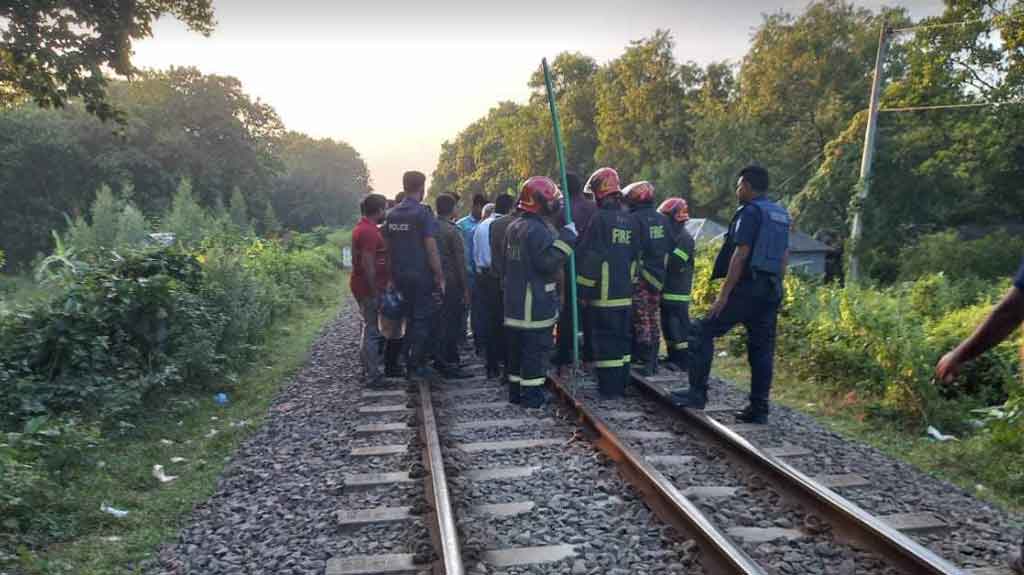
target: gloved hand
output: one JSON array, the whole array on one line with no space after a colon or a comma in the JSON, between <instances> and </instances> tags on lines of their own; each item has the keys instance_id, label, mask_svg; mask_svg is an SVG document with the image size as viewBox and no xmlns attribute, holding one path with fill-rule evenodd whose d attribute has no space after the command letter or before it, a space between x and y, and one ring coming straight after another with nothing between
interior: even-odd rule
<instances>
[{"instance_id":1,"label":"gloved hand","mask_svg":"<svg viewBox=\"0 0 1024 575\"><path fill-rule=\"evenodd\" d=\"M578 236L578 233L574 222L570 222L564 226L563 225L564 229L569 230L573 235L574 236Z\"/></svg>"}]
</instances>

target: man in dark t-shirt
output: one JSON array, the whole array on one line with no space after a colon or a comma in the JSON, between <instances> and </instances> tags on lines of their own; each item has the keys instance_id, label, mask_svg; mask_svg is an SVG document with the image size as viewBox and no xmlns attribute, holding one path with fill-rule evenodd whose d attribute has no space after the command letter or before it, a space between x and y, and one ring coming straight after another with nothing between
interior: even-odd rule
<instances>
[{"instance_id":1,"label":"man in dark t-shirt","mask_svg":"<svg viewBox=\"0 0 1024 575\"><path fill-rule=\"evenodd\" d=\"M360 350L360 357L367 383L372 386L379 384L382 378L380 360L380 350L382 339L378 324L379 297L390 281L386 248L381 232L376 226L383 218L385 212L386 200L381 194L369 194L362 201L360 205L362 217L355 227L352 236L353 260L353 269L350 279L350 288L359 306L363 322Z\"/></svg>"},{"instance_id":2,"label":"man in dark t-shirt","mask_svg":"<svg viewBox=\"0 0 1024 575\"><path fill-rule=\"evenodd\" d=\"M949 383L954 380L963 364L977 357L1005 340L1024 322L1024 260L1014 279L1013 285L1003 298L991 311L984 321L975 329L974 333L941 358L936 367L936 379L943 383ZM1024 574L1024 561L1021 556L1024 552L1024 541L1021 550L1009 558L1010 566L1015 572Z\"/></svg>"}]
</instances>

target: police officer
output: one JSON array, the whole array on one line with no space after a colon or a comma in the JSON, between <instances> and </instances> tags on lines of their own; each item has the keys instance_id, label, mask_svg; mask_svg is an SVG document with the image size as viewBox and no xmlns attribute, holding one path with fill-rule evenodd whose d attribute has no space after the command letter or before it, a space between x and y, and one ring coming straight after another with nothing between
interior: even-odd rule
<instances>
[{"instance_id":1,"label":"police officer","mask_svg":"<svg viewBox=\"0 0 1024 575\"><path fill-rule=\"evenodd\" d=\"M585 186L595 197L598 207L579 245L577 261L579 265L577 279L581 297L585 302L585 312L588 316L595 367L601 397L610 399L622 397L629 379L633 265L639 253L641 236L636 229L636 221L624 208L618 173L610 167L603 167L593 173Z\"/></svg>"},{"instance_id":2,"label":"police officer","mask_svg":"<svg viewBox=\"0 0 1024 575\"><path fill-rule=\"evenodd\" d=\"M736 194L740 204L730 224L724 244L715 262L712 279L725 278L717 298L692 339L691 360L688 391L674 394L677 404L703 410L707 400L707 384L714 352L714 339L725 334L735 325L741 323L746 327L748 352L751 374L750 404L735 416L739 422L766 424L769 410L769 397L772 379L777 314L782 298L782 282L787 262L790 218L785 208L765 197L769 183L768 172L762 167L753 164L739 171Z\"/></svg>"},{"instance_id":3,"label":"police officer","mask_svg":"<svg viewBox=\"0 0 1024 575\"><path fill-rule=\"evenodd\" d=\"M392 280L403 301L403 315L406 321L406 360L407 376L414 379L437 378L437 372L425 365L429 324L430 319L437 309L445 290L445 280L441 266L437 242L438 222L427 206L421 203L424 195L425 175L417 171L408 171L403 176L404 199L387 213L384 233L388 246Z\"/></svg>"},{"instance_id":4,"label":"police officer","mask_svg":"<svg viewBox=\"0 0 1024 575\"><path fill-rule=\"evenodd\" d=\"M561 193L550 178L535 175L522 184L517 205L521 215L510 224L506 232L504 267L504 308L508 355L509 401L530 408L540 407L545 401L543 389L546 361L554 346L552 330L558 319L560 300L556 284L557 276L567 258L571 255L577 234L573 223L556 230L562 224Z\"/></svg>"},{"instance_id":5,"label":"police officer","mask_svg":"<svg viewBox=\"0 0 1024 575\"><path fill-rule=\"evenodd\" d=\"M673 249L668 255L665 281L661 296L661 327L665 337L669 363L665 366L671 370L686 371L688 366L688 340L690 333L689 307L694 267L695 241L686 229L685 224L689 218L688 205L683 198L674 197L667 199L660 204L658 211L667 217L669 224L669 235L673 241Z\"/></svg>"},{"instance_id":6,"label":"police officer","mask_svg":"<svg viewBox=\"0 0 1024 575\"><path fill-rule=\"evenodd\" d=\"M640 235L641 250L638 262L639 277L634 285L633 295L634 361L645 364L644 375L654 375L657 370L657 363L660 344L660 301L666 273L667 257L673 246L673 240L669 233L669 222L665 215L656 210L654 203L654 185L646 180L628 185L623 191L629 208L635 219Z\"/></svg>"}]
</instances>

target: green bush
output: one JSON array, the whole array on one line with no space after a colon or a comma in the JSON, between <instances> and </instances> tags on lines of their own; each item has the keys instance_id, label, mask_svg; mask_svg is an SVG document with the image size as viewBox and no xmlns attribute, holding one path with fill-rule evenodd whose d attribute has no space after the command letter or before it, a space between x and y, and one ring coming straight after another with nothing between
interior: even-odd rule
<instances>
[{"instance_id":1,"label":"green bush","mask_svg":"<svg viewBox=\"0 0 1024 575\"><path fill-rule=\"evenodd\" d=\"M943 273L951 277L972 277L987 280L997 280L1011 276L1019 264L1021 255L1024 251L1024 238L1011 235L1001 230L975 240L962 240L954 230L920 236L915 243L903 248L899 255L899 277L904 280L913 280L928 274Z\"/></svg>"}]
</instances>

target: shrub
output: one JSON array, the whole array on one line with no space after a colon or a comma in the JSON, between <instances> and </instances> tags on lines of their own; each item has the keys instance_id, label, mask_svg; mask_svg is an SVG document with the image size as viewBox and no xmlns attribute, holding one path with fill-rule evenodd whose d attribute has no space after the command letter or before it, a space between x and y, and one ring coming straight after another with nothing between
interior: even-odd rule
<instances>
[{"instance_id":1,"label":"shrub","mask_svg":"<svg viewBox=\"0 0 1024 575\"><path fill-rule=\"evenodd\" d=\"M1013 236L1001 230L975 240L963 240L954 230L920 236L917 242L902 249L899 256L899 277L904 280L913 280L926 274L943 273L952 277L972 277L988 280L997 280L1011 276L1019 264L1021 255L1024 251L1024 238Z\"/></svg>"}]
</instances>

